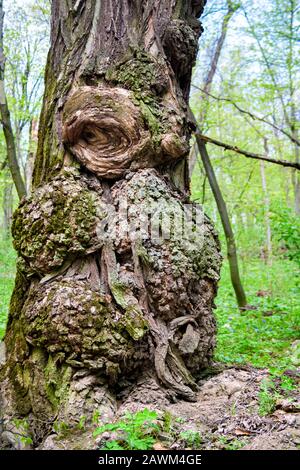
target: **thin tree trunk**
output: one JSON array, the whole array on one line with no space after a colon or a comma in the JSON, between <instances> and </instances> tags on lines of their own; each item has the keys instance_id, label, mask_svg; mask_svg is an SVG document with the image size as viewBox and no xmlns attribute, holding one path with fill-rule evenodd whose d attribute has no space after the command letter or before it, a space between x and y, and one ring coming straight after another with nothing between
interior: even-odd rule
<instances>
[{"instance_id":1,"label":"thin tree trunk","mask_svg":"<svg viewBox=\"0 0 300 470\"><path fill-rule=\"evenodd\" d=\"M0 110L1 120L7 149L8 165L20 199L26 194L25 185L21 173L17 157L15 141L11 121L6 95L5 93L4 80L5 58L3 48L3 22L4 18L3 5L3 0L0 0Z\"/></svg>"},{"instance_id":2,"label":"thin tree trunk","mask_svg":"<svg viewBox=\"0 0 300 470\"><path fill-rule=\"evenodd\" d=\"M187 166L190 132L187 104L192 67L195 60L201 26L196 18L202 13L204 1L152 0L141 2L129 0L89 0L70 4L67 0L53 0L51 46L47 64L45 94L39 129L38 149L33 174L33 194L21 204L14 217L13 233L20 260L5 339L6 361L1 371L4 437L14 416L20 416L28 424L22 428L33 440L33 445L44 448L75 445L71 435L84 415L87 432L90 437L95 410L100 411L102 420L113 418L117 408L117 391L121 392L118 403L131 394L134 401L146 396L149 403L179 395L188 400L196 400L195 376L211 362L215 338L215 322L212 311L220 267L219 241L212 225L199 206L189 203L189 186ZM54 421L56 430L64 423L71 431L62 441L50 436ZM80 436L80 444L90 448L96 445Z\"/></svg>"},{"instance_id":3,"label":"thin tree trunk","mask_svg":"<svg viewBox=\"0 0 300 470\"><path fill-rule=\"evenodd\" d=\"M199 116L197 120L199 128L202 129L207 117L208 110L209 104L209 100L208 96L211 91L212 85L217 69L223 47L227 34L229 23L232 17L239 7L239 4L234 5L234 4L231 0L227 0L227 11L223 19L222 23L220 36L218 37L216 45L210 64L208 71L201 88L204 94L201 98L202 104L202 108ZM191 154L189 162L189 170L191 175L193 171L195 166L196 160L195 154Z\"/></svg>"},{"instance_id":4,"label":"thin tree trunk","mask_svg":"<svg viewBox=\"0 0 300 470\"><path fill-rule=\"evenodd\" d=\"M10 174L7 174L5 178L3 192L3 229L4 237L8 239L11 235L11 228L13 208L13 183L12 183L10 178Z\"/></svg>"},{"instance_id":5,"label":"thin tree trunk","mask_svg":"<svg viewBox=\"0 0 300 470\"><path fill-rule=\"evenodd\" d=\"M30 124L29 135L29 139L28 152L25 167L25 173L26 191L29 196L31 192L32 177L35 158L36 153L36 149L38 137L38 121L33 118Z\"/></svg>"},{"instance_id":6,"label":"thin tree trunk","mask_svg":"<svg viewBox=\"0 0 300 470\"><path fill-rule=\"evenodd\" d=\"M294 205L295 213L296 215L300 215L300 176L299 174L295 169L292 173L292 181L294 192ZM295 144L294 146L295 162L300 165L300 151L299 146ZM298 137L298 133L296 128L293 128L293 134L297 139Z\"/></svg>"},{"instance_id":7,"label":"thin tree trunk","mask_svg":"<svg viewBox=\"0 0 300 470\"><path fill-rule=\"evenodd\" d=\"M269 198L267 185L265 171L264 162L260 160L260 171L261 175L262 187L264 198L264 210L266 230L266 260L267 264L272 265L272 238L271 231L270 208L270 202ZM266 138L264 138L264 149L267 156L269 153L268 142Z\"/></svg>"},{"instance_id":8,"label":"thin tree trunk","mask_svg":"<svg viewBox=\"0 0 300 470\"><path fill-rule=\"evenodd\" d=\"M220 216L226 239L228 260L230 269L231 280L235 293L239 308L243 308L247 305L247 301L240 277L239 270L237 253L234 235L231 225L225 201L224 200L219 185L207 151L206 146L199 136L196 136L197 143L200 155L216 202Z\"/></svg>"},{"instance_id":9,"label":"thin tree trunk","mask_svg":"<svg viewBox=\"0 0 300 470\"><path fill-rule=\"evenodd\" d=\"M247 303L246 296L240 279L235 241L226 205L219 186L204 143L196 136L199 150L204 167L217 205L224 230L227 245L228 261L230 266L230 270L232 283L236 296L237 302L240 308L245 307ZM211 91L213 81L221 55L221 53L226 37L230 20L239 7L239 4L234 5L232 1L227 0L227 12L223 19L221 29L221 33L217 41L216 47L211 61L210 66L202 87L203 93L202 100L204 104L197 122L197 127L202 130L204 124L207 116L209 101L208 95ZM190 155L189 162L189 170L191 176L194 169L197 157L196 151ZM199 147L200 141L202 143Z\"/></svg>"}]
</instances>

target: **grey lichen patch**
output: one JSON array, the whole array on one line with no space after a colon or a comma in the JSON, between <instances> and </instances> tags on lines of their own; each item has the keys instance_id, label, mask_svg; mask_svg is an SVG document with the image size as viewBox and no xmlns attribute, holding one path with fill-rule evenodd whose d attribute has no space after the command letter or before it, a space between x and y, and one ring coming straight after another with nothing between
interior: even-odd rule
<instances>
[{"instance_id":1,"label":"grey lichen patch","mask_svg":"<svg viewBox=\"0 0 300 470\"><path fill-rule=\"evenodd\" d=\"M73 374L71 366L64 362L65 357L64 353L61 352L54 355L50 354L48 360L47 364L44 370L45 377L46 391L47 396L54 409L57 409L62 402L67 399L71 378Z\"/></svg>"},{"instance_id":2,"label":"grey lichen patch","mask_svg":"<svg viewBox=\"0 0 300 470\"><path fill-rule=\"evenodd\" d=\"M123 317L123 313L111 304L108 299L91 289L88 281L83 281L65 278L42 285L38 283L31 290L22 312L22 324L26 339L32 346L45 348L53 357L46 367L47 380L50 388L57 382L56 373L57 365L64 354L64 362L74 367L96 368L106 373L117 371L134 369L142 358L147 356L147 343L144 330L145 342L135 342L143 335L139 335L134 339L127 333L128 321Z\"/></svg>"},{"instance_id":3,"label":"grey lichen patch","mask_svg":"<svg viewBox=\"0 0 300 470\"><path fill-rule=\"evenodd\" d=\"M91 253L99 249L102 243L97 236L97 225L106 215L105 207L98 193L89 189L84 180L80 179L80 175L75 172L64 172L49 183L37 189L31 197L22 201L14 215L12 228L14 239L14 246L24 261L23 267L30 274L34 273L45 274L61 266L66 259L83 254Z\"/></svg>"}]
</instances>

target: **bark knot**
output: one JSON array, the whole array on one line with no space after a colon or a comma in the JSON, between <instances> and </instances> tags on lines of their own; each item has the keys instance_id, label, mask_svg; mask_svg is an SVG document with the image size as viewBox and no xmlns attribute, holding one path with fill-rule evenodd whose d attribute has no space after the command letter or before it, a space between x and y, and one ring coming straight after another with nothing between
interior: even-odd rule
<instances>
[{"instance_id":1,"label":"bark knot","mask_svg":"<svg viewBox=\"0 0 300 470\"><path fill-rule=\"evenodd\" d=\"M153 137L153 133L145 119L145 110L136 103L132 92L119 87L111 88L85 86L80 88L71 95L64 108L63 121L63 140L65 145L81 164L99 177L111 179L122 177L127 169L135 170L141 168L153 167L171 160L182 157L187 151L186 142L175 133L169 132L161 134L160 142L157 147L157 136Z\"/></svg>"}]
</instances>

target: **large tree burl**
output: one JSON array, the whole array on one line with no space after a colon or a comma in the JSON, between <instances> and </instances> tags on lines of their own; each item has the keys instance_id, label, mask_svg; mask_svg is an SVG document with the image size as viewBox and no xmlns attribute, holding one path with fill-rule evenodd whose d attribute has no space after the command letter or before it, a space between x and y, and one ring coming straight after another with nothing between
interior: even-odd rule
<instances>
[{"instance_id":1,"label":"large tree burl","mask_svg":"<svg viewBox=\"0 0 300 470\"><path fill-rule=\"evenodd\" d=\"M187 204L182 194L156 168L127 173L126 179L119 180L111 185L108 198L105 181L96 185L92 177L89 186L87 175L82 178L74 171L66 171L36 191L29 200L23 202L15 217L14 225L15 245L26 266L32 280L28 296L20 315L26 341L34 347L42 347L51 355L63 354L64 360L75 368L97 369L109 378L110 383L115 382L121 374L128 373L153 362L161 382L182 396L193 400L195 383L192 376L209 363L213 353L215 324L212 312L216 281L219 275L220 260L218 239L212 225L199 205ZM91 195L91 224L83 227L86 253L84 257L71 221L79 220L89 190ZM41 242L36 242L29 257L23 233L15 228L30 226L31 218L36 219L36 212L39 216ZM47 226L57 225L58 207L66 213L49 247L45 238ZM66 222L71 229L68 241L63 232Z\"/></svg>"}]
</instances>

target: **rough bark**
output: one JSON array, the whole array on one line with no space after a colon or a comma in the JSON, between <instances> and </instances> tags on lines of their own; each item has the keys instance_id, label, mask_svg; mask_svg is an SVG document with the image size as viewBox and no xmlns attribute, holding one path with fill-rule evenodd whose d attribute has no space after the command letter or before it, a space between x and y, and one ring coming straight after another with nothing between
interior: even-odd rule
<instances>
[{"instance_id":1,"label":"rough bark","mask_svg":"<svg viewBox=\"0 0 300 470\"><path fill-rule=\"evenodd\" d=\"M197 18L202 12L204 1L160 0L145 1L113 0L62 1L54 0L52 4L52 29L46 76L46 88L39 130L38 150L34 170L32 196L23 200L15 214L13 225L14 242L19 255L18 270L2 355L2 403L4 430L1 437L16 447L21 444L16 437L21 432L31 437L34 446L47 447L46 437L66 426L72 432L84 415L87 427L92 425L93 414L100 411L102 420L112 419L124 390L148 373L168 398L179 397L194 401L197 373L210 362L214 345L215 323L212 311L220 265L219 243L212 225L199 206L189 205L189 218L194 229L186 236L177 233L176 221L184 219L189 199L187 168L188 144L192 126L187 113L191 68L195 59L201 26ZM169 232L162 240L161 233Z\"/></svg>"}]
</instances>

